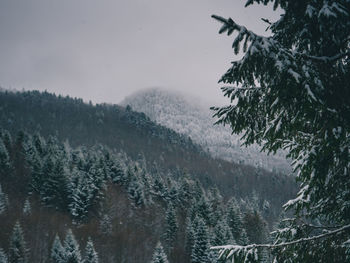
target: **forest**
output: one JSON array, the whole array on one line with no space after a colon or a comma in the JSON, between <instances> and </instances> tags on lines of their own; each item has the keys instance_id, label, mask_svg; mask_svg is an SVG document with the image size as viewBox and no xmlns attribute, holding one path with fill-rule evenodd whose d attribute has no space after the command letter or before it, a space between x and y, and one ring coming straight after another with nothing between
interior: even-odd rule
<instances>
[{"instance_id":1,"label":"forest","mask_svg":"<svg viewBox=\"0 0 350 263\"><path fill-rule=\"evenodd\" d=\"M244 245L250 242L261 243L268 241L268 234L281 216L281 204L295 194L296 186L292 178L248 166L215 160L188 138L152 122L144 114L133 112L130 108L111 105L93 105L78 99L58 96L44 92L5 92L0 93L1 106L0 113L1 126L0 155L1 179L0 204L1 232L0 237L1 257L10 262L99 262L156 262L162 258L172 262L219 262L218 251L212 251L209 247L233 243ZM263 250L259 256L262 261L269 262L269 256ZM76 127L73 121L79 118ZM253 180L261 183L252 185Z\"/></svg>"}]
</instances>

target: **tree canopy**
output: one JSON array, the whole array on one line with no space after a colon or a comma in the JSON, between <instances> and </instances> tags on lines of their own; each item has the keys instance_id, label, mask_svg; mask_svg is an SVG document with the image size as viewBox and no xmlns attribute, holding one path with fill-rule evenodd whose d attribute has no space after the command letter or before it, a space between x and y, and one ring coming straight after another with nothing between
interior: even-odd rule
<instances>
[{"instance_id":1,"label":"tree canopy","mask_svg":"<svg viewBox=\"0 0 350 263\"><path fill-rule=\"evenodd\" d=\"M254 261L257 249L263 247L271 249L277 262L344 262L350 259L349 239L350 235L350 182L349 178L350 164L350 60L350 1L346 0L331 1L323 0L247 0L246 7L255 3L267 5L272 2L274 10L278 8L282 10L281 18L274 22L263 19L271 33L268 37L259 35L232 20L213 15L213 18L222 23L219 33L234 34L233 47L235 54L243 51L243 56L240 60L232 62L231 66L218 82L226 84L222 89L231 102L230 106L213 108L219 123L231 125L233 133L241 134L245 145L256 143L261 144L262 150L273 153L280 149L287 150L300 184L300 190L296 198L286 203L284 207L294 212L294 216L283 221L283 230L275 232L275 245L226 246L222 248L223 255L234 255L242 257L248 262Z\"/></svg>"}]
</instances>

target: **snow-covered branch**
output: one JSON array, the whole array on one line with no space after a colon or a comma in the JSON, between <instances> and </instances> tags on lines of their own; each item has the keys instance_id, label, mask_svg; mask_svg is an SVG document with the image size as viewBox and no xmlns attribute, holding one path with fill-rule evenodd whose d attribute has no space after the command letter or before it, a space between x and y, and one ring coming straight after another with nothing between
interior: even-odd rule
<instances>
[{"instance_id":1,"label":"snow-covered branch","mask_svg":"<svg viewBox=\"0 0 350 263\"><path fill-rule=\"evenodd\" d=\"M349 224L332 231L327 232L322 234L310 237L305 238L301 238L293 241L280 243L276 244L251 244L246 246L234 245L216 246L210 248L212 249L217 249L229 251L234 250L246 250L260 248L266 248L270 249L287 246L294 245L300 243L318 240L321 239L346 231L350 229L350 224Z\"/></svg>"}]
</instances>

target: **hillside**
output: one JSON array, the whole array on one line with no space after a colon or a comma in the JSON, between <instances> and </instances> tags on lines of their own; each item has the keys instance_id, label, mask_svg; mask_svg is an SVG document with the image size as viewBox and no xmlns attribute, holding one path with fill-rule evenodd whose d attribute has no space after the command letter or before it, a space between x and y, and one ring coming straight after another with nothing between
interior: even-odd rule
<instances>
[{"instance_id":1,"label":"hillside","mask_svg":"<svg viewBox=\"0 0 350 263\"><path fill-rule=\"evenodd\" d=\"M290 172L290 166L281 152L273 156L269 156L260 152L259 147L255 145L248 147L241 147L240 136L232 134L230 128L219 125L214 125L216 119L212 118L213 112L210 111L210 106L198 101L188 96L158 88L151 88L136 93L126 98L121 104L125 106L130 105L134 111L143 112L152 120L181 134L189 136L194 142L200 145L214 157L237 163L247 164L273 171Z\"/></svg>"},{"instance_id":2,"label":"hillside","mask_svg":"<svg viewBox=\"0 0 350 263\"><path fill-rule=\"evenodd\" d=\"M11 256L11 239L16 228L13 224L18 220L22 228L29 252L30 262L47 262L50 257L51 246L56 234L63 240L70 237L71 228L84 255L83 248L91 236L102 262L149 262L157 242L161 241L171 262L189 262L193 252L192 238L196 231L206 232L206 244L221 245L227 242L245 243L249 240L256 243L264 242L268 230L279 216L282 204L295 194L294 178L268 172L262 169L212 158L187 137L153 122L145 115L117 105L95 105L85 103L80 99L58 96L45 92L5 92L0 92L0 219L2 223L0 230L0 255L2 249Z\"/></svg>"}]
</instances>

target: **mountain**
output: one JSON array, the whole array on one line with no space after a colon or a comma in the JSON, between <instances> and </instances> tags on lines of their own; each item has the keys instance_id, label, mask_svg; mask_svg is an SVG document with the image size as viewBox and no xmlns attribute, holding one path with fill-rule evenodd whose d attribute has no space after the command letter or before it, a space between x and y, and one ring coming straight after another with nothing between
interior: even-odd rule
<instances>
[{"instance_id":1,"label":"mountain","mask_svg":"<svg viewBox=\"0 0 350 263\"><path fill-rule=\"evenodd\" d=\"M152 120L181 134L189 136L192 140L210 153L214 158L218 158L237 163L247 164L273 171L290 172L291 170L290 165L286 159L284 153L279 153L275 155L267 155L261 152L258 145L246 147L241 146L240 135L231 134L230 128L219 125L214 125L215 119L212 117L213 113L210 109L210 105L204 103L183 94L170 91L159 88L152 88L140 91L124 99L120 104L125 106L130 105L134 111L143 112Z\"/></svg>"},{"instance_id":2,"label":"mountain","mask_svg":"<svg viewBox=\"0 0 350 263\"><path fill-rule=\"evenodd\" d=\"M92 240L100 258L100 262L149 262L157 244L160 240L170 262L189 262L194 253L192 241L210 245L222 245L231 240L244 244L248 240L255 243L265 242L267 233L279 216L282 204L295 195L296 187L293 177L273 173L260 168L213 158L188 137L154 122L143 113L136 112L129 106L84 103L81 99L59 96L46 92L16 92L0 91L0 211L0 255L8 254L11 259L13 251L19 251L32 262L48 262L52 254L65 253L72 248L78 257L84 246ZM59 239L65 239L63 253L60 248ZM194 241L200 231L203 241ZM18 243L11 241L15 238L27 241Z\"/></svg>"}]
</instances>

